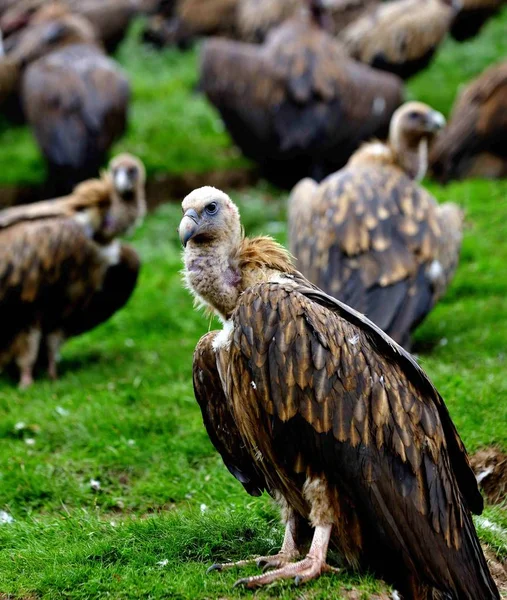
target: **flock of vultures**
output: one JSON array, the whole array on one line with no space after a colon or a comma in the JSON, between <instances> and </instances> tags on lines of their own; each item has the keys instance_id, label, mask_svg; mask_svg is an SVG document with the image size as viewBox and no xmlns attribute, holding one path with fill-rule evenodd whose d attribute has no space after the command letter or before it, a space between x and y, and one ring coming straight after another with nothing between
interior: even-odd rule
<instances>
[{"instance_id":1,"label":"flock of vultures","mask_svg":"<svg viewBox=\"0 0 507 600\"><path fill-rule=\"evenodd\" d=\"M52 199L0 211L0 366L17 368L21 388L32 385L37 364L56 379L58 353L65 340L96 327L125 305L135 288L141 261L135 250L118 239L141 221L146 211L144 166L138 158L125 154L114 157L101 174L111 145L125 130L131 98L128 77L107 53L115 49L135 15L147 14L143 40L155 46L174 46L184 51L196 38L209 37L201 46L199 90L215 106L235 143L273 183L291 190L288 202L289 252L268 237L245 238L237 208L225 192L207 186L185 197L179 235L184 248L185 282L199 303L221 319L224 329L204 335L194 353L194 389L208 434L229 470L252 496L267 491L280 505L286 530L280 553L256 559L267 571L237 582L251 588L290 578L300 583L337 570L325 562L329 545L338 550L345 565L374 571L396 587L393 598L421 600L490 600L500 598L470 517L484 506L464 447L439 393L409 352L412 333L446 291L458 265L463 231L463 212L455 203L439 205L420 182L427 174L441 182L468 177L507 176L507 62L494 64L458 93L448 124L440 113L418 101L405 102L404 80L426 67L448 34L465 44L506 0L277 0L0 0L3 54L0 60L0 109L11 119L27 121L46 161ZM218 570L249 562L213 565Z\"/></svg>"}]
</instances>

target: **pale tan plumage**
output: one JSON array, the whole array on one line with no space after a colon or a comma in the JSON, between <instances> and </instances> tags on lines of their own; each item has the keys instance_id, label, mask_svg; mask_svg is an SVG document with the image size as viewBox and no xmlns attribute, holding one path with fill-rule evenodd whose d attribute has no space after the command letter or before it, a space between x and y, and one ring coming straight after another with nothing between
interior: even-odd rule
<instances>
[{"instance_id":1,"label":"pale tan plumage","mask_svg":"<svg viewBox=\"0 0 507 600\"><path fill-rule=\"evenodd\" d=\"M184 246L185 280L195 297L215 312L224 322L223 331L207 333L199 343L194 356L194 388L210 438L229 469L250 494L257 495L265 489L280 503L287 526L283 546L277 555L260 559L276 570L239 581L250 588L289 578L304 582L334 570L325 563L330 541L348 565L358 568L369 567L393 583L405 598L429 600L438 589L462 600L499 599L474 529L470 511L481 512L483 503L463 445L453 425L443 401L415 360L365 317L322 292L297 272L286 251L270 238L244 239L236 205L222 192L210 187L197 189L184 199L179 235ZM313 534L311 549L304 559L294 562ZM214 565L218 569L233 565Z\"/></svg>"},{"instance_id":2,"label":"pale tan plumage","mask_svg":"<svg viewBox=\"0 0 507 600\"><path fill-rule=\"evenodd\" d=\"M382 4L345 28L339 36L352 57L374 67L392 72L405 79L427 66L436 50L447 34L457 10L450 0L393 0Z\"/></svg>"},{"instance_id":3,"label":"pale tan plumage","mask_svg":"<svg viewBox=\"0 0 507 600\"><path fill-rule=\"evenodd\" d=\"M124 155L112 160L110 171L102 179L84 182L68 197L24 207L16 207L0 212L0 368L13 361L19 367L21 374L20 385L30 385L33 379L33 369L39 355L47 356L49 375L56 378L56 360L60 346L66 338L90 329L108 318L126 302L134 289L139 269L139 260L136 253L129 247L120 245L115 238L134 226L143 216L145 211L144 188L144 167L135 157Z\"/></svg>"},{"instance_id":4,"label":"pale tan plumage","mask_svg":"<svg viewBox=\"0 0 507 600\"><path fill-rule=\"evenodd\" d=\"M365 314L399 343L408 347L411 333L429 312L448 287L457 265L462 236L463 212L454 204L438 205L433 197L413 179L425 175L428 147L444 121L442 116L421 103L407 103L395 112L391 126L389 143L371 142L358 150L343 169L325 179L320 185L305 179L295 187L289 199L289 231L290 247L297 260L297 266L307 278L326 292Z\"/></svg>"},{"instance_id":5,"label":"pale tan plumage","mask_svg":"<svg viewBox=\"0 0 507 600\"><path fill-rule=\"evenodd\" d=\"M430 157L432 174L442 182L470 177L483 177L494 178L507 176L507 62L501 62L488 68L477 78L468 84L459 95L452 110L448 125L437 139Z\"/></svg>"}]
</instances>

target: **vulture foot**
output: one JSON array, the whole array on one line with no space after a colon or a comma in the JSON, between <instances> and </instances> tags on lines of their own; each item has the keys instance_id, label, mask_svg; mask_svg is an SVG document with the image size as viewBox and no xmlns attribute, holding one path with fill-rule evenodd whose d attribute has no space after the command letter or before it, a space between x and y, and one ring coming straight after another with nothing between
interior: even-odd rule
<instances>
[{"instance_id":1,"label":"vulture foot","mask_svg":"<svg viewBox=\"0 0 507 600\"><path fill-rule=\"evenodd\" d=\"M24 371L21 374L20 380L19 383L19 388L22 389L26 389L33 385L33 377L30 369L30 372Z\"/></svg>"},{"instance_id":2,"label":"vulture foot","mask_svg":"<svg viewBox=\"0 0 507 600\"><path fill-rule=\"evenodd\" d=\"M339 572L339 569L327 565L324 559L309 555L302 560L295 563L286 564L282 567L265 573L261 575L243 578L235 582L234 587L240 586L244 586L248 588L254 588L270 584L276 581L286 579L294 579L295 585L298 585L307 581L318 578L322 573L329 572Z\"/></svg>"},{"instance_id":3,"label":"vulture foot","mask_svg":"<svg viewBox=\"0 0 507 600\"><path fill-rule=\"evenodd\" d=\"M293 560L299 557L299 553L297 551L289 552L284 552L282 549L278 554L267 556L261 556L229 563L216 563L212 565L207 569L207 573L214 571L220 571L233 568L239 568L256 564L256 566L263 569L263 571L270 569L279 568L288 564Z\"/></svg>"},{"instance_id":4,"label":"vulture foot","mask_svg":"<svg viewBox=\"0 0 507 600\"><path fill-rule=\"evenodd\" d=\"M282 567L257 576L239 579L234 585L234 587L242 585L248 588L254 588L270 584L277 580L290 579L294 578L295 584L298 585L305 582L319 577L322 573L329 572L338 573L339 569L329 566L326 562L327 550L332 529L332 525L316 526L311 547L307 555L304 559L294 563L285 563Z\"/></svg>"}]
</instances>

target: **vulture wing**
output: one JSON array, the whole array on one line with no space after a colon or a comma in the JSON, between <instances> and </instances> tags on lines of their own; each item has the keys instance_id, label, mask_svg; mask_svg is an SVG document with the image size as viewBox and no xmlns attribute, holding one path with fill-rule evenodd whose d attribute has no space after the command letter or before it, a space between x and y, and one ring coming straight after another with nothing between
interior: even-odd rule
<instances>
[{"instance_id":1,"label":"vulture wing","mask_svg":"<svg viewBox=\"0 0 507 600\"><path fill-rule=\"evenodd\" d=\"M447 126L437 139L430 157L433 173L439 179L445 182L451 179L469 176L504 176L507 172L507 62L503 62L487 69L481 76L466 87L453 109L451 117Z\"/></svg>"},{"instance_id":2,"label":"vulture wing","mask_svg":"<svg viewBox=\"0 0 507 600\"><path fill-rule=\"evenodd\" d=\"M201 409L204 424L210 439L230 472L244 487L247 492L254 496L260 496L266 487L263 477L257 469L251 456L246 449L245 444L240 435L229 404L223 390L216 363L216 354L212 344L219 332L210 332L201 338L195 350L193 362L193 379L195 396Z\"/></svg>"},{"instance_id":3,"label":"vulture wing","mask_svg":"<svg viewBox=\"0 0 507 600\"><path fill-rule=\"evenodd\" d=\"M331 295L363 313L400 344L408 345L410 331L425 317L446 289L456 268L461 242L462 223L460 209L453 205L438 206L432 196L396 168L371 168L351 166L329 177L317 187L305 180L295 187L289 200L289 223L291 251L298 260L298 267L307 278Z\"/></svg>"},{"instance_id":4,"label":"vulture wing","mask_svg":"<svg viewBox=\"0 0 507 600\"><path fill-rule=\"evenodd\" d=\"M245 291L232 318L233 326L229 350L219 350L219 368L242 436L247 440L250 453L261 456L258 462L271 488L279 490L302 515L308 514L300 490L307 476L324 477L337 494L347 496L354 506L361 525L358 547L374 561L384 561L384 567L402 562L425 581L464 599L498 598L468 511L481 512L483 502L465 450L440 396L412 357L365 317L315 288L299 276L279 282L259 284Z\"/></svg>"}]
</instances>

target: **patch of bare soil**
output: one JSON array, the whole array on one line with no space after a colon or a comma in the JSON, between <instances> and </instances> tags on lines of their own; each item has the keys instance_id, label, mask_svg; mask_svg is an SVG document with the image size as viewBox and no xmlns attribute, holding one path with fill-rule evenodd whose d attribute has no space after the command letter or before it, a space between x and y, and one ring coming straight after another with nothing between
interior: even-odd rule
<instances>
[{"instance_id":1,"label":"patch of bare soil","mask_svg":"<svg viewBox=\"0 0 507 600\"><path fill-rule=\"evenodd\" d=\"M471 458L471 463L479 485L490 503L496 504L504 501L507 497L507 454L503 453L497 448L492 447L483 449L474 454Z\"/></svg>"},{"instance_id":2,"label":"patch of bare soil","mask_svg":"<svg viewBox=\"0 0 507 600\"><path fill-rule=\"evenodd\" d=\"M507 561L500 561L489 547L483 545L483 550L491 573L496 583L502 597L507 597Z\"/></svg>"}]
</instances>

